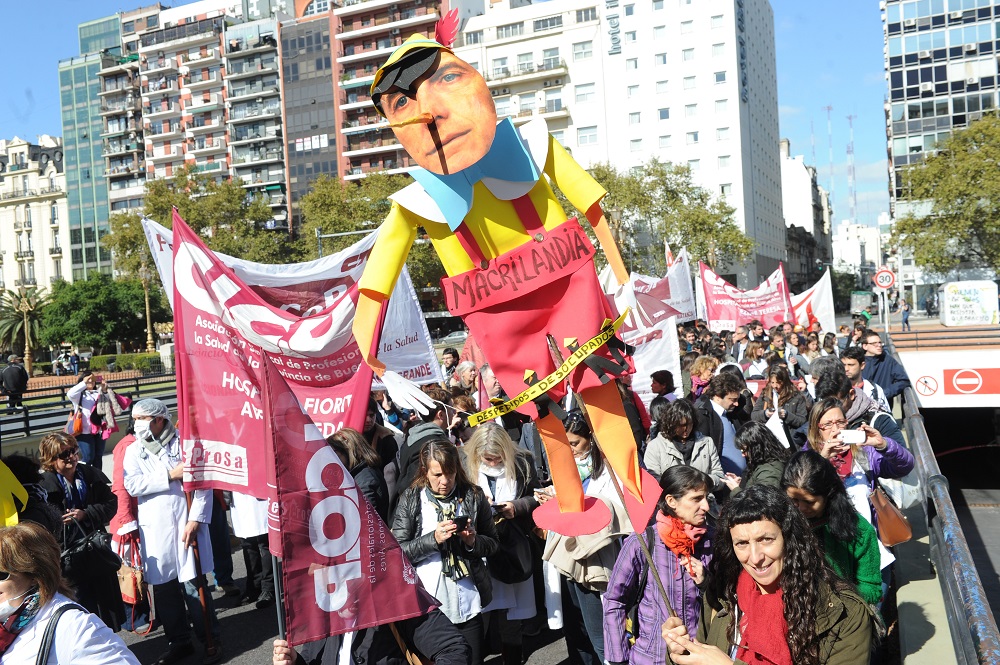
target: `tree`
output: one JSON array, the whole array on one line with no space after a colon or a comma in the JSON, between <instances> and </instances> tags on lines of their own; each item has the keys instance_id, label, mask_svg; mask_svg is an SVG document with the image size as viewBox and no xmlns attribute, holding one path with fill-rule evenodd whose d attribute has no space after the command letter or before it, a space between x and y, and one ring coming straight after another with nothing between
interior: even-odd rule
<instances>
[{"instance_id":1,"label":"tree","mask_svg":"<svg viewBox=\"0 0 1000 665\"><path fill-rule=\"evenodd\" d=\"M971 124L937 145L937 153L905 170L902 177L907 200L915 204L928 203L928 214L909 213L896 219L892 241L912 253L917 265L938 273L946 273L965 264L1000 272L1000 117L995 112Z\"/></svg>"},{"instance_id":2,"label":"tree","mask_svg":"<svg viewBox=\"0 0 1000 665\"><path fill-rule=\"evenodd\" d=\"M20 308L22 298L18 292L11 290L0 292L0 348L4 355L12 351L25 348L25 314ZM25 296L31 308L27 313L28 324L27 328L28 338L32 349L37 349L40 343L42 326L41 322L43 310L50 304L50 294L39 288L31 287L25 289Z\"/></svg>"},{"instance_id":3,"label":"tree","mask_svg":"<svg viewBox=\"0 0 1000 665\"><path fill-rule=\"evenodd\" d=\"M608 193L601 203L627 266L633 271L661 276L666 270L663 240L675 248L686 247L692 260L701 260L717 270L749 258L756 244L740 230L734 219L735 210L723 200L715 198L706 190L694 184L689 167L662 162L654 158L644 165L622 173L609 163L596 164L589 171ZM565 208L570 211L573 207L560 194Z\"/></svg>"},{"instance_id":4,"label":"tree","mask_svg":"<svg viewBox=\"0 0 1000 665\"><path fill-rule=\"evenodd\" d=\"M307 258L317 258L319 249L316 234L328 234L375 230L387 216L391 207L389 196L411 183L409 176L374 173L357 182L344 182L324 176L314 180L311 191L300 200L303 219L299 234ZM440 261L422 231L418 229L418 240L410 250L407 263L414 285L418 288L428 285L437 286L444 271ZM358 234L322 239L323 255L328 255L356 243L362 236Z\"/></svg>"},{"instance_id":5,"label":"tree","mask_svg":"<svg viewBox=\"0 0 1000 665\"><path fill-rule=\"evenodd\" d=\"M80 346L91 346L101 352L120 341L128 346L144 347L146 335L144 296L141 280L135 279L113 279L107 275L92 273L87 279L74 282L57 282L52 291L51 300L42 313L41 339L44 343L53 345L68 341ZM157 288L151 293L150 304L153 322L170 320L172 316L160 292Z\"/></svg>"},{"instance_id":6,"label":"tree","mask_svg":"<svg viewBox=\"0 0 1000 665\"><path fill-rule=\"evenodd\" d=\"M850 312L851 293L855 290L857 282L857 276L853 273L833 271L831 277L835 311L843 313Z\"/></svg>"}]
</instances>

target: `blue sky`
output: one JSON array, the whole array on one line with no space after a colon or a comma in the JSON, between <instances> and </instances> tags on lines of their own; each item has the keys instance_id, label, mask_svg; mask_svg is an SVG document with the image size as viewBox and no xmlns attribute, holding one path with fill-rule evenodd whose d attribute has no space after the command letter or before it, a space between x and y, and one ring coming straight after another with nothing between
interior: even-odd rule
<instances>
[{"instance_id":1,"label":"blue sky","mask_svg":"<svg viewBox=\"0 0 1000 665\"><path fill-rule=\"evenodd\" d=\"M839 220L848 217L847 159L848 115L854 115L858 221L874 224L879 212L888 208L883 102L886 88L883 74L882 35L878 4L875 0L840 0L836 2L804 2L800 0L771 0L774 7L781 136L791 139L792 153L805 155L807 163L812 163L812 132L815 138L820 183L829 189L830 176L826 105L832 106L835 218ZM0 59L4 64L0 79L0 137L22 136L32 141L37 134L61 134L57 74L57 61L78 54L77 24L147 3L120 0L37 0L4 3L4 23L8 28L0 48ZM177 6L189 3L175 0L168 5Z\"/></svg>"}]
</instances>

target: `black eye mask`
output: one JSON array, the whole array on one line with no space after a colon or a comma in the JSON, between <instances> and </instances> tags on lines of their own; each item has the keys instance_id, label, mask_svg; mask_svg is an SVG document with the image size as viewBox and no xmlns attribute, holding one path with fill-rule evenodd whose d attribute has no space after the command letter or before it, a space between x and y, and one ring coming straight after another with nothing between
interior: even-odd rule
<instances>
[{"instance_id":1,"label":"black eye mask","mask_svg":"<svg viewBox=\"0 0 1000 665\"><path fill-rule=\"evenodd\" d=\"M393 65L391 69L384 71L381 79L372 92L372 100L375 106L382 112L381 97L395 89L408 95L415 91L416 84L434 66L440 54L440 49L434 48L423 48L415 50Z\"/></svg>"}]
</instances>

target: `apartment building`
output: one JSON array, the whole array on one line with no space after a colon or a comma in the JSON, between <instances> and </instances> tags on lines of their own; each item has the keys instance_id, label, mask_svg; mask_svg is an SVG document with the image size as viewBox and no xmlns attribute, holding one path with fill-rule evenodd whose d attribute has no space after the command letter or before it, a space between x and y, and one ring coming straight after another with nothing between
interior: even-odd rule
<instances>
[{"instance_id":1,"label":"apartment building","mask_svg":"<svg viewBox=\"0 0 1000 665\"><path fill-rule=\"evenodd\" d=\"M737 0L733 3L654 0L649 2L569 0L514 6L507 0L500 0L464 23L457 53L486 76L500 116L511 116L516 124L544 116L553 135L586 167L603 161L625 170L654 158L689 166L696 182L734 206L740 227L757 242L757 254L726 277L745 288L754 286L785 257L785 229L782 212L773 16L768 0Z\"/></svg>"},{"instance_id":2,"label":"apartment building","mask_svg":"<svg viewBox=\"0 0 1000 665\"><path fill-rule=\"evenodd\" d=\"M21 287L51 288L54 281L69 278L72 273L70 254L63 249L69 247L70 227L67 203L64 148L60 139L42 134L35 145L19 138L0 139L0 290L15 290Z\"/></svg>"},{"instance_id":3,"label":"apartment building","mask_svg":"<svg viewBox=\"0 0 1000 665\"><path fill-rule=\"evenodd\" d=\"M786 273L793 291L802 291L814 282L825 265L829 265L832 259L831 214L829 195L818 183L816 168L806 164L802 155L792 155L790 141L784 138L780 141L782 210L786 227Z\"/></svg>"}]
</instances>

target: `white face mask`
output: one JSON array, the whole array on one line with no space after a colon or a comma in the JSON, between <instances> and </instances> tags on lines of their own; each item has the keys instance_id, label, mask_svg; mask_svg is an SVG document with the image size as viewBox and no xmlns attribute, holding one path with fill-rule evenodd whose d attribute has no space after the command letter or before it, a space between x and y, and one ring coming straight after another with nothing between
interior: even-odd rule
<instances>
[{"instance_id":1,"label":"white face mask","mask_svg":"<svg viewBox=\"0 0 1000 665\"><path fill-rule=\"evenodd\" d=\"M4 622L21 607L21 601L11 606L10 601L16 600L23 597L33 589L29 588L23 593L11 598L6 602L0 602L0 623Z\"/></svg>"},{"instance_id":2,"label":"white face mask","mask_svg":"<svg viewBox=\"0 0 1000 665\"><path fill-rule=\"evenodd\" d=\"M151 421L143 420L135 420L133 424L134 433L136 438L141 440L144 439L149 440L153 438L151 430Z\"/></svg>"}]
</instances>

